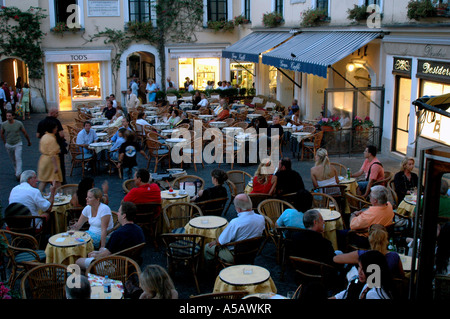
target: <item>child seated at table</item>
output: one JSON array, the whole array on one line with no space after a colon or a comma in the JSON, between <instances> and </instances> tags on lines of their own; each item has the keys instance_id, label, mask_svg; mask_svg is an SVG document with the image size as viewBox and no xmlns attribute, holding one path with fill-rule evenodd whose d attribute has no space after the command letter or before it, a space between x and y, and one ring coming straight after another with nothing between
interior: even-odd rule
<instances>
[{"instance_id":1,"label":"child seated at table","mask_svg":"<svg viewBox=\"0 0 450 319\"><path fill-rule=\"evenodd\" d=\"M120 128L118 131L118 137L117 139L112 146L110 150L110 158L115 161L118 161L119 159L119 149L121 145L125 142L124 134L126 130L125 128Z\"/></svg>"}]
</instances>

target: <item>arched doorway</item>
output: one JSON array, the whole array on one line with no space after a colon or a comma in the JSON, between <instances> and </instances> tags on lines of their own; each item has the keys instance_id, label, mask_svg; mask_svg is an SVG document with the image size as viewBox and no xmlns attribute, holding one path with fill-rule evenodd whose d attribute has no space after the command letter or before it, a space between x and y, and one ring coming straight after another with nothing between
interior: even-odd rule
<instances>
[{"instance_id":1,"label":"arched doorway","mask_svg":"<svg viewBox=\"0 0 450 319\"><path fill-rule=\"evenodd\" d=\"M155 64L155 56L151 53L143 51L138 51L130 54L127 58L127 86L129 86L132 79L136 76L140 82L139 89L139 94L138 98L140 99L142 103L146 103L146 95L145 90L148 79L151 78L155 80L156 75Z\"/></svg>"},{"instance_id":2,"label":"arched doorway","mask_svg":"<svg viewBox=\"0 0 450 319\"><path fill-rule=\"evenodd\" d=\"M19 100L20 96L21 90L24 84L29 82L28 73L28 68L25 62L19 59L15 58L7 58L0 61L0 66L1 82L6 82L6 86L9 90L11 98L12 96L11 105L14 112L15 110L15 103ZM8 102L9 101L9 97L7 97Z\"/></svg>"}]
</instances>

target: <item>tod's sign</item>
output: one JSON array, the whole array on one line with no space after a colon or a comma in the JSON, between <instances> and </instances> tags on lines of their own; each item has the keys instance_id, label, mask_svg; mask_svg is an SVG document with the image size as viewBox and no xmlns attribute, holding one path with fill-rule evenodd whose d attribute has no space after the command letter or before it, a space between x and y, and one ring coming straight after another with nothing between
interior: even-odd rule
<instances>
[{"instance_id":1,"label":"tod's sign","mask_svg":"<svg viewBox=\"0 0 450 319\"><path fill-rule=\"evenodd\" d=\"M442 61L418 60L418 64L417 75L419 77L428 78L432 79L432 78L449 81L450 83L450 63Z\"/></svg>"}]
</instances>

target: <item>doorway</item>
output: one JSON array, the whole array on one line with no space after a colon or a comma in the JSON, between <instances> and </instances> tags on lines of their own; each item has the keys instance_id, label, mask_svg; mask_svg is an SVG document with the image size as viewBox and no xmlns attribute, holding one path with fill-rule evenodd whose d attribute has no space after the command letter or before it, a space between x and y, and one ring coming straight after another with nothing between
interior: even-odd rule
<instances>
[{"instance_id":1,"label":"doorway","mask_svg":"<svg viewBox=\"0 0 450 319\"><path fill-rule=\"evenodd\" d=\"M393 127L394 134L393 139L392 150L406 155L407 151L409 130L410 113L411 99L411 79L406 77L396 76L396 97L394 109L394 129Z\"/></svg>"}]
</instances>

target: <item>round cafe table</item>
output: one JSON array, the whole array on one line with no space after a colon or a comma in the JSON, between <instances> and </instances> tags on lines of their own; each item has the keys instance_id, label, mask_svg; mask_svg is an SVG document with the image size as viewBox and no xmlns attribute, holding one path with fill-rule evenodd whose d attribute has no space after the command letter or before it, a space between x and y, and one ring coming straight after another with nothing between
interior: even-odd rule
<instances>
[{"instance_id":1,"label":"round cafe table","mask_svg":"<svg viewBox=\"0 0 450 319\"><path fill-rule=\"evenodd\" d=\"M108 150L111 148L112 144L111 142L96 142L89 144L89 149L90 149L94 150L97 154L101 152L103 150Z\"/></svg>"},{"instance_id":2,"label":"round cafe table","mask_svg":"<svg viewBox=\"0 0 450 319\"><path fill-rule=\"evenodd\" d=\"M167 128L171 126L169 125L171 124L167 123L159 122L161 123L156 123L152 124L152 128L153 127L158 130L166 129Z\"/></svg>"},{"instance_id":3,"label":"round cafe table","mask_svg":"<svg viewBox=\"0 0 450 319\"><path fill-rule=\"evenodd\" d=\"M398 206L396 212L398 214L407 217L413 217L416 207L416 197L410 196L412 195L407 195Z\"/></svg>"},{"instance_id":4,"label":"round cafe table","mask_svg":"<svg viewBox=\"0 0 450 319\"><path fill-rule=\"evenodd\" d=\"M55 195L54 203L52 207L52 216L53 220L52 225L52 234L57 234L66 231L67 227L67 218L66 212L69 207L70 209L70 202L73 196L69 194L67 195Z\"/></svg>"},{"instance_id":5,"label":"round cafe table","mask_svg":"<svg viewBox=\"0 0 450 319\"><path fill-rule=\"evenodd\" d=\"M171 194L168 189L163 191L161 191L161 207L163 208L168 205L177 202L190 202L190 198L188 194L179 194L179 190L174 190Z\"/></svg>"},{"instance_id":6,"label":"round cafe table","mask_svg":"<svg viewBox=\"0 0 450 319\"><path fill-rule=\"evenodd\" d=\"M209 122L209 124L210 126L215 128L219 128L219 129L224 127L228 124L226 122L222 121L213 121Z\"/></svg>"},{"instance_id":7,"label":"round cafe table","mask_svg":"<svg viewBox=\"0 0 450 319\"><path fill-rule=\"evenodd\" d=\"M308 132L293 132L291 136L295 138L296 138L298 143L301 143L302 140L312 135L312 133Z\"/></svg>"},{"instance_id":8,"label":"round cafe table","mask_svg":"<svg viewBox=\"0 0 450 319\"><path fill-rule=\"evenodd\" d=\"M242 132L243 134L244 130L244 129L240 127L223 127L222 130L225 134L232 133L238 133Z\"/></svg>"},{"instance_id":9,"label":"round cafe table","mask_svg":"<svg viewBox=\"0 0 450 319\"><path fill-rule=\"evenodd\" d=\"M103 284L105 277L89 273L88 274L88 278L91 288L91 299L105 299ZM111 280L111 299L122 299L124 291L123 284L120 280Z\"/></svg>"},{"instance_id":10,"label":"round cafe table","mask_svg":"<svg viewBox=\"0 0 450 319\"><path fill-rule=\"evenodd\" d=\"M99 140L104 141L106 138L107 140L108 134L105 132L100 132L96 133L96 134L99 139Z\"/></svg>"},{"instance_id":11,"label":"round cafe table","mask_svg":"<svg viewBox=\"0 0 450 319\"><path fill-rule=\"evenodd\" d=\"M263 293L277 293L277 289L272 279L268 270L262 267L254 265L235 265L224 268L218 275L215 282L213 292L223 292L245 290L250 294Z\"/></svg>"},{"instance_id":12,"label":"round cafe table","mask_svg":"<svg viewBox=\"0 0 450 319\"><path fill-rule=\"evenodd\" d=\"M339 184L346 185L347 187L346 191L352 194L352 195L356 195L357 194L356 190L358 185L355 178L349 178L351 179L345 178L347 177L341 179L341 177L339 177Z\"/></svg>"},{"instance_id":13,"label":"round cafe table","mask_svg":"<svg viewBox=\"0 0 450 319\"><path fill-rule=\"evenodd\" d=\"M210 242L216 240L227 226L229 222L225 218L218 216L200 216L192 219L185 225L185 233L190 234L196 234L205 236L205 244Z\"/></svg>"},{"instance_id":14,"label":"round cafe table","mask_svg":"<svg viewBox=\"0 0 450 319\"><path fill-rule=\"evenodd\" d=\"M102 131L108 128L108 125L93 125L91 128L95 130L96 132L98 131Z\"/></svg>"},{"instance_id":15,"label":"round cafe table","mask_svg":"<svg viewBox=\"0 0 450 319\"><path fill-rule=\"evenodd\" d=\"M320 213L324 221L324 227L323 236L329 240L330 240L335 250L338 250L337 239L336 230L343 230L343 224L342 220L341 215L338 211L328 209L320 208L316 208Z\"/></svg>"},{"instance_id":16,"label":"round cafe table","mask_svg":"<svg viewBox=\"0 0 450 319\"><path fill-rule=\"evenodd\" d=\"M165 140L166 144L167 144L171 147L173 147L178 144L178 146L180 146L185 145L183 144L187 142L187 139L179 138L170 138Z\"/></svg>"},{"instance_id":17,"label":"round cafe table","mask_svg":"<svg viewBox=\"0 0 450 319\"><path fill-rule=\"evenodd\" d=\"M57 234L50 237L45 250L46 256L46 263L54 263L67 265L74 264L79 257L86 258L88 254L94 250L93 241L88 233L81 231L75 231L73 236L69 236L67 232Z\"/></svg>"},{"instance_id":18,"label":"round cafe table","mask_svg":"<svg viewBox=\"0 0 450 319\"><path fill-rule=\"evenodd\" d=\"M198 115L198 118L203 120L206 121L214 118L214 115L204 114L200 114L202 115Z\"/></svg>"}]
</instances>

